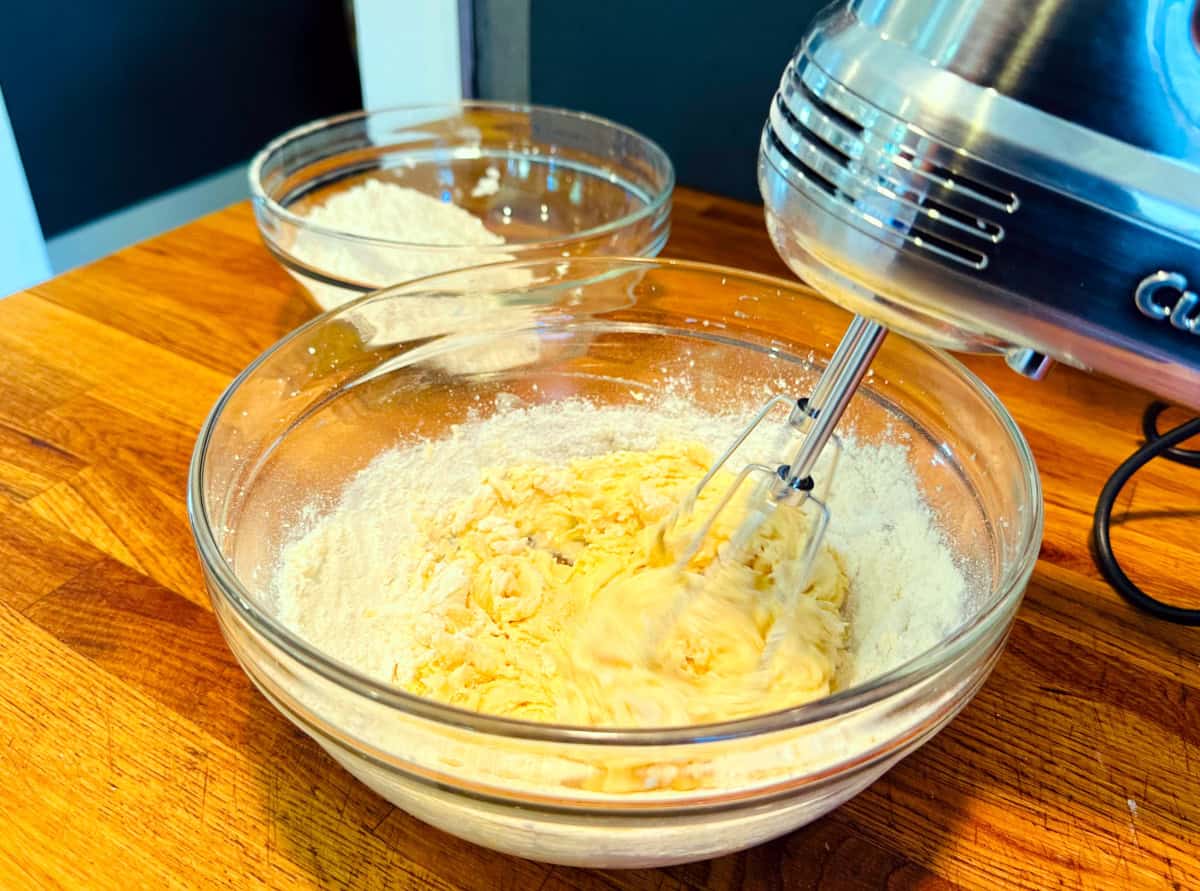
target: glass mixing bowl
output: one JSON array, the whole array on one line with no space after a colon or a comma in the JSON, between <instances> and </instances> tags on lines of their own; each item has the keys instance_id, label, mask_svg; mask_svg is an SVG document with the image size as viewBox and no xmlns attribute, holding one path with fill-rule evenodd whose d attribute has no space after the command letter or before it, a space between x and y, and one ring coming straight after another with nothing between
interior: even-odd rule
<instances>
[{"instance_id":1,"label":"glass mixing bowl","mask_svg":"<svg viewBox=\"0 0 1200 891\"><path fill-rule=\"evenodd\" d=\"M653 730L587 729L528 723L467 712L416 697L363 675L316 650L277 622L268 581L281 547L383 449L446 433L451 425L494 411L501 393L536 404L580 395L602 403L650 402L669 384L712 407L758 406L767 391L805 392L849 319L844 312L789 282L714 266L642 259L579 258L521 264L525 285L510 290L513 267L507 264L446 274L373 294L302 326L253 363L224 393L200 433L189 475L189 515L219 626L247 674L274 705L358 778L400 808L446 831L492 848L554 863L593 866L659 865L705 858L754 845L811 821L857 793L950 721L983 683L1001 650L1038 553L1042 524L1041 491L1032 455L1009 415L984 384L951 357L898 337L888 338L846 420L860 441L905 439L924 497L974 583L962 624L935 646L871 681L804 706L719 725ZM443 313L440 335L423 311L441 303L456 309ZM650 776L679 780L651 788Z\"/></svg>"},{"instance_id":2,"label":"glass mixing bowl","mask_svg":"<svg viewBox=\"0 0 1200 891\"><path fill-rule=\"evenodd\" d=\"M638 133L601 118L559 109L477 102L448 105L409 107L341 115L301 126L272 141L251 162L249 174L255 216L266 246L325 310L381 287L444 271L502 261L585 255L655 256L667 240L674 170L664 150ZM371 178L417 190L470 211L508 243L488 246L399 242L371 236L370 221L356 234L312 223L305 215L317 204Z\"/></svg>"}]
</instances>

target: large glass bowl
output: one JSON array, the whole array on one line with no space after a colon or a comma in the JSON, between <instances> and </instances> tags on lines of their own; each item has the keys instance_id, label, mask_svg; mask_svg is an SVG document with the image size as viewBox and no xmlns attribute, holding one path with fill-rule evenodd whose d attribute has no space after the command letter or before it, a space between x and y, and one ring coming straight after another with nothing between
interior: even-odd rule
<instances>
[{"instance_id":1,"label":"large glass bowl","mask_svg":"<svg viewBox=\"0 0 1200 891\"><path fill-rule=\"evenodd\" d=\"M545 107L468 102L449 105L408 107L341 115L303 125L273 140L251 162L249 175L255 215L266 246L325 310L384 286L468 266L523 259L589 255L655 256L667 240L674 169L663 150L644 136L610 121L584 114ZM390 241L370 231L351 232L319 225L305 217L314 206L369 179L390 182L457 205L480 218L490 231L505 238L506 244L483 246Z\"/></svg>"},{"instance_id":2,"label":"large glass bowl","mask_svg":"<svg viewBox=\"0 0 1200 891\"><path fill-rule=\"evenodd\" d=\"M480 715L426 701L367 677L319 652L278 623L266 581L282 545L382 449L446 432L451 425L493 410L502 392L535 404L580 395L604 403L650 402L671 382L685 381L688 396L713 407L758 406L768 390L805 392L849 319L844 312L789 282L708 265L618 258L581 258L523 264L524 286L506 291L514 270L507 265L461 271L383 291L315 319L280 342L238 377L219 401L199 436L189 477L189 513L214 609L230 647L256 685L279 710L378 794L425 821L484 846L555 863L596 866L658 865L704 858L754 845L812 820L857 793L948 723L982 685L1002 647L1038 553L1042 523L1040 486L1030 451L1011 418L982 382L947 355L894 336L886 342L846 421L861 442L905 437L924 496L974 584L964 623L934 647L875 679L811 704L717 726L632 731L549 726ZM650 771L691 777L691 790L603 791ZM431 330L424 310L443 303L458 309L440 314L447 335Z\"/></svg>"}]
</instances>

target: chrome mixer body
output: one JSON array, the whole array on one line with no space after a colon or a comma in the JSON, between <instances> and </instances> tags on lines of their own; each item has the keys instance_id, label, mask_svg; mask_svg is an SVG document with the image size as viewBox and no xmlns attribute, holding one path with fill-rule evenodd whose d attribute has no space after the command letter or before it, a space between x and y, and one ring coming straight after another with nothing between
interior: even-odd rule
<instances>
[{"instance_id":1,"label":"chrome mixer body","mask_svg":"<svg viewBox=\"0 0 1200 891\"><path fill-rule=\"evenodd\" d=\"M1200 409L1200 35L1196 0L852 0L825 10L786 68L763 131L758 176L772 238L786 263L824 295L873 321L946 349L1004 352L1013 368L1036 378L1055 360L1132 382L1184 405Z\"/></svg>"},{"instance_id":2,"label":"chrome mixer body","mask_svg":"<svg viewBox=\"0 0 1200 891\"><path fill-rule=\"evenodd\" d=\"M666 529L687 517L702 491L779 403L792 405L772 463L747 464L678 560L683 567L735 497L743 518L720 555L741 560L758 527L776 510L808 510L805 580L830 519L825 499L837 461L817 465L841 418L889 328L950 350L1003 352L1014 369L1036 379L1056 360L1134 383L1188 407L1200 406L1200 0L849 0L825 10L786 68L763 131L758 172L770 235L784 260L814 288L856 315L811 393L774 397L712 468ZM744 497L735 491L753 473L761 480Z\"/></svg>"}]
</instances>

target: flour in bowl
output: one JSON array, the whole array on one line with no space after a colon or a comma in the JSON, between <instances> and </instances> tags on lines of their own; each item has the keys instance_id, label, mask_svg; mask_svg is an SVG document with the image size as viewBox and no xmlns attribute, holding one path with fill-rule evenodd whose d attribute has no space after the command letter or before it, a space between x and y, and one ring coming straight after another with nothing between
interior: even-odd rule
<instances>
[{"instance_id":1,"label":"flour in bowl","mask_svg":"<svg viewBox=\"0 0 1200 891\"><path fill-rule=\"evenodd\" d=\"M660 405L604 406L573 398L548 405L502 409L489 418L464 424L443 439L399 448L380 455L348 485L336 504L324 511L283 550L271 584L280 619L285 625L331 656L381 680L445 700L456 682L479 683L479 696L467 704L480 710L527 717L555 714L555 694L544 685L562 674L549 653L527 640L518 665L497 665L495 677L479 677L479 661L501 660L503 641L518 639L530 617L525 605L514 600L495 610L495 592L477 582L472 602L469 574L480 565L477 558L433 567L437 549L474 533L488 550L522 551L525 534L494 534L509 518L476 513L463 520L464 499L495 491L497 469L530 467L547 505L555 504L549 486L564 486L565 471L575 462L616 454L642 456L684 440L720 452L745 421L740 415L710 415L681 400L666 399ZM968 584L922 498L903 444L863 445L850 440L839 466L827 543L845 580L844 606L839 595L835 607L845 637L829 689L843 689L890 670L939 642L962 620ZM427 684L431 667L461 673ZM540 576L534 583L540 599L556 596ZM453 534L430 538L437 524L455 528ZM523 703L519 685L526 676L532 687ZM531 712L505 712L515 702ZM587 474L599 473L597 464L585 464ZM579 557L565 548L564 561ZM526 572L513 562L506 571ZM531 489L515 501L529 500Z\"/></svg>"},{"instance_id":2,"label":"flour in bowl","mask_svg":"<svg viewBox=\"0 0 1200 891\"><path fill-rule=\"evenodd\" d=\"M332 196L308 212L305 218L320 227L349 235L398 243L391 245L333 237L321 232L299 230L290 251L303 263L334 278L376 288L465 267L514 259L509 254L488 249L506 243L504 238L488 229L480 218L462 208L419 191L378 179L368 179ZM314 281L304 280L318 302L325 310L341 304L356 296L355 292ZM487 175L485 190L497 179Z\"/></svg>"}]
</instances>

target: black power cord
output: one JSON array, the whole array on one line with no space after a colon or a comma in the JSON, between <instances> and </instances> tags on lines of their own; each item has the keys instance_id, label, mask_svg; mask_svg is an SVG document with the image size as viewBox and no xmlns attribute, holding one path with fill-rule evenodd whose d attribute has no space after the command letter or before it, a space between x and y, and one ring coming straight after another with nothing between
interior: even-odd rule
<instances>
[{"instance_id":1,"label":"black power cord","mask_svg":"<svg viewBox=\"0 0 1200 891\"><path fill-rule=\"evenodd\" d=\"M1143 432L1148 444L1160 439L1165 435L1158 430L1157 423L1162 413L1171 407L1165 402L1155 402L1148 406L1143 415L1142 422ZM1180 464L1187 466L1200 468L1200 450L1192 449L1182 449L1173 446L1162 453L1162 457Z\"/></svg>"},{"instance_id":2,"label":"black power cord","mask_svg":"<svg viewBox=\"0 0 1200 891\"><path fill-rule=\"evenodd\" d=\"M1096 561L1101 572L1118 593L1136 607L1155 617L1178 624L1200 626L1200 609L1188 609L1167 604L1148 595L1128 577L1121 567L1112 549L1110 534L1111 516L1119 494L1135 473L1151 460L1160 457L1187 466L1200 468L1200 450L1178 448L1179 444L1200 433L1200 418L1192 419L1161 434L1157 427L1159 416L1169 407L1166 403L1154 402L1146 410L1141 421L1147 442L1118 467L1102 490L1094 513L1093 536Z\"/></svg>"}]
</instances>

